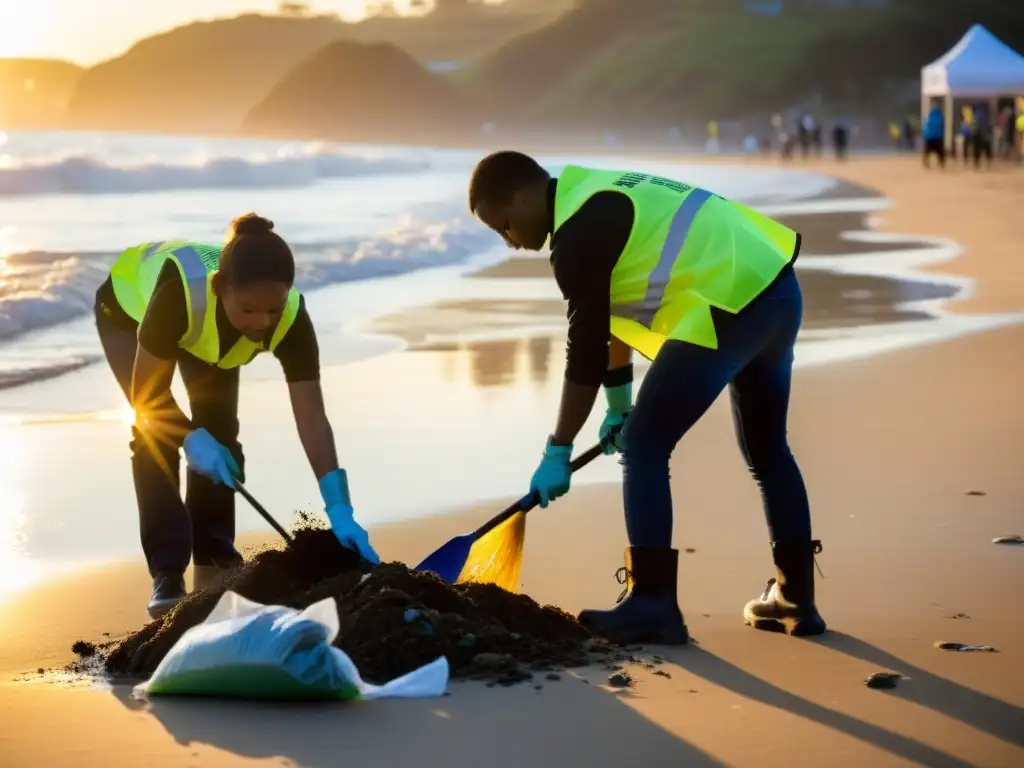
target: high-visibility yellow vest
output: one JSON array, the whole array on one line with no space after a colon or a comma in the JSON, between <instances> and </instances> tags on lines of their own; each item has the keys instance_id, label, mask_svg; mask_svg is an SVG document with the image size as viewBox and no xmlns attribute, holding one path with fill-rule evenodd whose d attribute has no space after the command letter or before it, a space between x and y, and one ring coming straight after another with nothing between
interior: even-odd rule
<instances>
[{"instance_id":1,"label":"high-visibility yellow vest","mask_svg":"<svg viewBox=\"0 0 1024 768\"><path fill-rule=\"evenodd\" d=\"M183 281L189 329L178 343L179 347L208 364L227 369L245 365L263 351L276 349L294 322L299 310L301 295L294 287L290 290L286 306L268 344L254 342L242 335L222 358L217 323L217 300L212 288L212 278L217 269L223 246L177 240L141 244L125 250L117 259L111 270L113 289L119 304L130 317L141 323L153 294L163 265L169 260L175 264Z\"/></svg>"},{"instance_id":2,"label":"high-visibility yellow vest","mask_svg":"<svg viewBox=\"0 0 1024 768\"><path fill-rule=\"evenodd\" d=\"M567 165L558 178L555 199L554 228L555 233L593 194L612 190L626 195L634 204L634 220L630 237L612 272L610 304L612 334L651 360L655 357L666 339L680 340L713 349L719 346L710 307L736 314L768 287L799 252L800 236L795 231L741 204L726 199L698 187L644 173L599 170Z\"/></svg>"}]
</instances>

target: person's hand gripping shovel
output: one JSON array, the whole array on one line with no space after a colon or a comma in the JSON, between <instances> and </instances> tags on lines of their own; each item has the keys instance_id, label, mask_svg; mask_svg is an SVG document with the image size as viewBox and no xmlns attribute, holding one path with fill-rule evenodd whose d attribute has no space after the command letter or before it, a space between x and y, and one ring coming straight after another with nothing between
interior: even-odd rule
<instances>
[{"instance_id":1,"label":"person's hand gripping shovel","mask_svg":"<svg viewBox=\"0 0 1024 768\"><path fill-rule=\"evenodd\" d=\"M414 570L421 572L432 572L445 582L451 584L465 582L493 583L509 591L515 591L518 587L525 533L525 515L541 503L540 493L533 491L517 501L473 531L453 538L425 558ZM581 469L605 452L605 439L571 461L571 473Z\"/></svg>"}]
</instances>

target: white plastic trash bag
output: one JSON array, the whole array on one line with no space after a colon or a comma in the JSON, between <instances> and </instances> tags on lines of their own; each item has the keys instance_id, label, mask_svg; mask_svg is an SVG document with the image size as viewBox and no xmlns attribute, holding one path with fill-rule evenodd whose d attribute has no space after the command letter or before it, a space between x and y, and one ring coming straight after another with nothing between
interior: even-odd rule
<instances>
[{"instance_id":1,"label":"white plastic trash bag","mask_svg":"<svg viewBox=\"0 0 1024 768\"><path fill-rule=\"evenodd\" d=\"M204 622L188 630L169 651L148 681L135 687L135 695L201 695L264 699L368 699L388 697L426 697L442 695L447 687L449 668L445 656L381 686L365 683L348 655L331 645L339 630L335 599L329 597L301 611L281 606L263 606L227 590Z\"/></svg>"}]
</instances>

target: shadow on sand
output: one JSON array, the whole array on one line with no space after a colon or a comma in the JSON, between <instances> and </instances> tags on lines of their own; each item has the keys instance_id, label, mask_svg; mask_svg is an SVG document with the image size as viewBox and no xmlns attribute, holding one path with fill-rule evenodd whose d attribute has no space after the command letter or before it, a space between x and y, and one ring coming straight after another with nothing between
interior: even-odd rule
<instances>
[{"instance_id":1,"label":"shadow on sand","mask_svg":"<svg viewBox=\"0 0 1024 768\"><path fill-rule=\"evenodd\" d=\"M115 686L113 693L126 708L153 715L181 745L205 744L249 758L287 758L303 768L334 768L341 765L487 766L491 768L515 768L580 764L716 768L724 764L644 718L619 701L617 695L566 673L559 682L545 682L542 692L527 684L505 689L490 689L475 683L453 683L451 696L425 700L394 700L323 704L289 703L285 705L208 699L156 699L146 702L133 699L129 686Z\"/></svg>"},{"instance_id":2,"label":"shadow on sand","mask_svg":"<svg viewBox=\"0 0 1024 768\"><path fill-rule=\"evenodd\" d=\"M251 758L285 757L306 768L325 768L343 763L458 766L486 764L491 768L522 768L524 762L540 765L580 764L718 767L724 764L625 706L613 692L566 673L559 682L545 682L541 692L526 684L507 689L489 689L475 683L452 683L452 696L428 700L322 704L276 704L206 699L158 698L146 703L132 698L129 686L116 686L112 693L127 708L152 714L180 745L205 744ZM684 649L664 649L666 659L710 683L770 707L780 709L869 744L892 755L931 768L970 768L970 763L916 739L823 706L774 685L695 645ZM1024 745L1024 719L1019 708L930 673L852 636L833 631L811 642L912 678L912 683L886 693L926 707L1015 746Z\"/></svg>"},{"instance_id":3,"label":"shadow on sand","mask_svg":"<svg viewBox=\"0 0 1024 768\"><path fill-rule=\"evenodd\" d=\"M937 712L1018 747L1024 747L1024 712L1018 707L928 672L864 641L840 632L832 631L814 641L823 646L911 678L911 683L887 692L892 695Z\"/></svg>"},{"instance_id":4,"label":"shadow on sand","mask_svg":"<svg viewBox=\"0 0 1024 768\"><path fill-rule=\"evenodd\" d=\"M764 681L729 662L696 646L668 654L666 658L691 673L709 682L747 698L790 713L852 737L893 755L929 768L971 768L971 764L919 741L823 706Z\"/></svg>"}]
</instances>

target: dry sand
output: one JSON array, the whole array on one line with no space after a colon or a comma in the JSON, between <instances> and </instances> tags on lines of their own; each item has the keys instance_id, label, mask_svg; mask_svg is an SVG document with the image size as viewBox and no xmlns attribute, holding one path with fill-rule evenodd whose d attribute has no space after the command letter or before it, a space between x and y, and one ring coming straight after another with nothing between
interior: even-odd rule
<instances>
[{"instance_id":1,"label":"dry sand","mask_svg":"<svg viewBox=\"0 0 1024 768\"><path fill-rule=\"evenodd\" d=\"M616 693L600 685L608 673L592 668L554 682L501 690L460 683L443 699L310 707L165 700L143 706L119 692L62 689L52 683L0 683L0 755L4 766L374 765L513 766L607 765L1008 766L1024 764L1024 617L1019 607L1024 574L1024 548L994 546L992 537L1024 531L1024 415L1019 406L1024 328L1019 326L948 343L797 373L791 419L792 444L809 481L816 535L823 540L819 604L832 632L814 641L750 631L742 625L740 610L772 573L758 497L734 446L726 403L720 401L678 449L674 462L677 547L695 550L682 555L680 600L698 645L668 652L670 679L636 669L636 688ZM898 203L882 223L886 229L954 237L968 249L951 270L979 278L975 297L962 305L973 311L1024 309L1016 214L1022 205L1020 174L923 173L914 161L865 159L823 169L880 189ZM0 607L0 670L4 678L68 660L72 640L136 628L146 619L138 596L146 590L143 567L117 566L34 589ZM617 486L580 487L551 509L531 516L523 575L525 592L570 610L611 604L620 589L613 579L626 540ZM376 529L375 545L392 558L415 562L429 543L467 529L493 510L490 504L460 515ZM862 679L884 669L908 676L894 692L867 689ZM932 647L937 640L991 644L1000 654L949 653Z\"/></svg>"}]
</instances>

